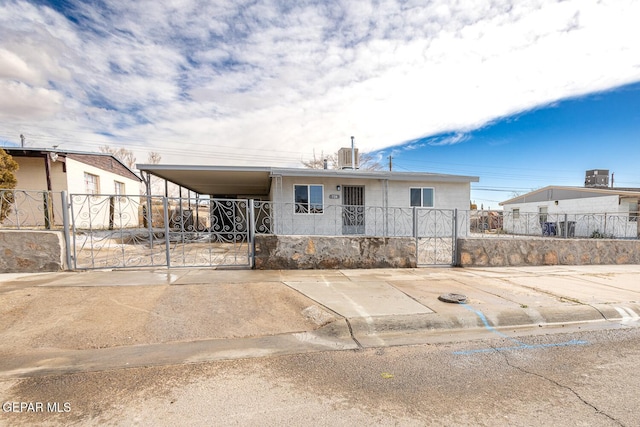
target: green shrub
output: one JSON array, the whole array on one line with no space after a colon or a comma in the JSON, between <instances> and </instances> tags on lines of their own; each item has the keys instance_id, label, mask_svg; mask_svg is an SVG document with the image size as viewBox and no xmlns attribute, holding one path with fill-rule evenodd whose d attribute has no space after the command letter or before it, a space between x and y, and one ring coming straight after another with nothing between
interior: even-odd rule
<instances>
[{"instance_id":1,"label":"green shrub","mask_svg":"<svg viewBox=\"0 0 640 427\"><path fill-rule=\"evenodd\" d=\"M6 151L0 148L0 224L7 217L14 201L14 195L12 190L16 188L17 182L14 172L18 169L18 164Z\"/></svg>"},{"instance_id":2,"label":"green shrub","mask_svg":"<svg viewBox=\"0 0 640 427\"><path fill-rule=\"evenodd\" d=\"M612 235L608 235L604 233L601 233L598 229L591 234L590 238L599 239L607 239L614 238L614 236Z\"/></svg>"}]
</instances>

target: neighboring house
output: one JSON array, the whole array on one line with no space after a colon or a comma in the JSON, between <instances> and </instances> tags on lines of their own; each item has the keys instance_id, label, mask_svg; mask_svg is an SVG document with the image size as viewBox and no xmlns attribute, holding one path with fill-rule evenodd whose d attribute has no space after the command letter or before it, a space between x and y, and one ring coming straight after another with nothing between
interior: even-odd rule
<instances>
[{"instance_id":1,"label":"neighboring house","mask_svg":"<svg viewBox=\"0 0 640 427\"><path fill-rule=\"evenodd\" d=\"M374 171L343 169L314 169L292 168L160 165L137 165L140 171L165 179L197 193L220 199L253 199L260 208L257 214L257 223L267 225L261 230L259 225L257 231L278 234L315 234L334 235L361 234L382 236L411 235L413 231L412 207L436 210L469 210L470 182L478 182L478 177L425 173Z\"/></svg>"},{"instance_id":2,"label":"neighboring house","mask_svg":"<svg viewBox=\"0 0 640 427\"><path fill-rule=\"evenodd\" d=\"M41 203L39 212L48 216L47 220L57 225L62 224L60 192L65 191L76 200L74 216L96 228L106 228L115 221L124 226L131 227L138 226L138 208L125 202L125 198L114 197L120 195L139 195L141 178L119 160L110 154L51 149L3 147L5 151L10 154L19 165L19 169L15 173L17 180L16 190L23 190L16 193L17 218L10 218L5 222L23 225L34 225L42 223L42 219L24 217L34 215L36 210L21 205L40 199L48 208L43 211ZM78 226L83 226L77 219Z\"/></svg>"},{"instance_id":3,"label":"neighboring house","mask_svg":"<svg viewBox=\"0 0 640 427\"><path fill-rule=\"evenodd\" d=\"M635 238L640 236L638 217L640 189L620 189L605 187L594 188L559 186L548 186L500 203L504 210L503 228L505 232L519 234L565 235L579 237L624 237Z\"/></svg>"}]
</instances>

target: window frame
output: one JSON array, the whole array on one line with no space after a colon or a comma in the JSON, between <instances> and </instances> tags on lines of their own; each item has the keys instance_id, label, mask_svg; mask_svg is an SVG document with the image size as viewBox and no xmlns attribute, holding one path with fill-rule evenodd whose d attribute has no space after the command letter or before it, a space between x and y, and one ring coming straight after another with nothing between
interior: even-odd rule
<instances>
[{"instance_id":1,"label":"window frame","mask_svg":"<svg viewBox=\"0 0 640 427\"><path fill-rule=\"evenodd\" d=\"M413 207L431 208L435 208L435 187L409 187L410 192L409 196L410 200L410 206ZM424 194L425 190L430 190L431 194L431 206L425 206ZM414 190L419 190L420 198L420 205L415 205L413 199L412 194Z\"/></svg>"},{"instance_id":2,"label":"window frame","mask_svg":"<svg viewBox=\"0 0 640 427\"><path fill-rule=\"evenodd\" d=\"M320 215L324 214L325 201L324 200L324 184L293 184L293 209L295 215ZM298 194L298 188L301 188L306 186L306 201L299 202L297 198ZM317 195L312 195L312 186L320 190L320 203L311 199Z\"/></svg>"},{"instance_id":3,"label":"window frame","mask_svg":"<svg viewBox=\"0 0 640 427\"><path fill-rule=\"evenodd\" d=\"M92 195L96 195L100 194L100 176L88 172L84 172L84 185L86 194ZM93 189L89 186L94 187Z\"/></svg>"},{"instance_id":4,"label":"window frame","mask_svg":"<svg viewBox=\"0 0 640 427\"><path fill-rule=\"evenodd\" d=\"M629 203L629 209L628 222L638 222L638 220L640 212L640 203Z\"/></svg>"},{"instance_id":5,"label":"window frame","mask_svg":"<svg viewBox=\"0 0 640 427\"><path fill-rule=\"evenodd\" d=\"M125 183L120 181L114 180L114 195L118 196L122 196L126 194L125 189Z\"/></svg>"},{"instance_id":6,"label":"window frame","mask_svg":"<svg viewBox=\"0 0 640 427\"><path fill-rule=\"evenodd\" d=\"M549 215L548 210L548 206L539 206L538 209L539 222L542 227L547 221L548 223L548 217Z\"/></svg>"}]
</instances>

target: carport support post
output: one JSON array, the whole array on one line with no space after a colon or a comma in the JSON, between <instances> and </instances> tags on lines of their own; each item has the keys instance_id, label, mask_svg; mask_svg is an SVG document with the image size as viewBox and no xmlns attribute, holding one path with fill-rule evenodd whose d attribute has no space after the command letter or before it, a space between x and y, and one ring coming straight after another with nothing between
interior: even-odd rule
<instances>
[{"instance_id":1,"label":"carport support post","mask_svg":"<svg viewBox=\"0 0 640 427\"><path fill-rule=\"evenodd\" d=\"M170 250L169 229L169 225L168 204L167 197L163 197L163 208L164 218L165 240L165 252L167 269L171 267L170 262Z\"/></svg>"},{"instance_id":2,"label":"carport support post","mask_svg":"<svg viewBox=\"0 0 640 427\"><path fill-rule=\"evenodd\" d=\"M458 209L456 208L453 213L452 223L453 229L452 236L453 240L452 245L452 265L456 266L457 262L457 251L458 229Z\"/></svg>"},{"instance_id":3,"label":"carport support post","mask_svg":"<svg viewBox=\"0 0 640 427\"><path fill-rule=\"evenodd\" d=\"M195 231L201 231L200 227L199 216L199 210L200 204L199 193L196 193L195 198L196 211L195 216Z\"/></svg>"},{"instance_id":4,"label":"carport support post","mask_svg":"<svg viewBox=\"0 0 640 427\"><path fill-rule=\"evenodd\" d=\"M249 219L247 223L248 231L248 249L249 253L248 253L250 268L254 268L255 264L255 205L253 199L248 199L249 207L248 211Z\"/></svg>"}]
</instances>

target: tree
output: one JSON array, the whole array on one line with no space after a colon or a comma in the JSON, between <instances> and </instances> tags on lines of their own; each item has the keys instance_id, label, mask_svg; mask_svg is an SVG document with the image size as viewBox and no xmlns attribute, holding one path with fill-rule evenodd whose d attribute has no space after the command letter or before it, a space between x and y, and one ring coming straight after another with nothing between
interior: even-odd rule
<instances>
[{"instance_id":1,"label":"tree","mask_svg":"<svg viewBox=\"0 0 640 427\"><path fill-rule=\"evenodd\" d=\"M14 173L19 167L17 163L6 151L0 148L0 222L4 221L10 212L11 206L14 202L14 195L12 190L17 186L17 180Z\"/></svg>"},{"instance_id":2,"label":"tree","mask_svg":"<svg viewBox=\"0 0 640 427\"><path fill-rule=\"evenodd\" d=\"M384 168L373 155L369 153L363 153L359 155L359 169L365 170L376 171L381 170Z\"/></svg>"},{"instance_id":3,"label":"tree","mask_svg":"<svg viewBox=\"0 0 640 427\"><path fill-rule=\"evenodd\" d=\"M99 147L100 152L105 153L111 154L131 169L135 168L136 161L136 157L134 155L132 151L122 147L117 149L111 147L107 145Z\"/></svg>"},{"instance_id":4,"label":"tree","mask_svg":"<svg viewBox=\"0 0 640 427\"><path fill-rule=\"evenodd\" d=\"M159 195L164 194L165 190L165 186L164 181L160 178L153 175L149 175L149 185L150 195ZM147 159L147 163L152 164L159 164L161 160L161 155L157 152L150 152ZM173 196L177 195L178 192L171 183L167 189L168 195Z\"/></svg>"},{"instance_id":5,"label":"tree","mask_svg":"<svg viewBox=\"0 0 640 427\"><path fill-rule=\"evenodd\" d=\"M151 152L148 154L148 158L147 162L150 164L159 164L161 160L161 156L159 153L155 152Z\"/></svg>"},{"instance_id":6,"label":"tree","mask_svg":"<svg viewBox=\"0 0 640 427\"><path fill-rule=\"evenodd\" d=\"M326 160L329 169L333 169L337 168L337 164L336 160L337 156L335 155L324 156L323 152L321 152L320 156L316 158L315 148L313 151L313 159L307 161L303 160L301 161L302 165L306 168L313 169L324 169L324 164Z\"/></svg>"},{"instance_id":7,"label":"tree","mask_svg":"<svg viewBox=\"0 0 640 427\"><path fill-rule=\"evenodd\" d=\"M302 165L307 168L314 169L324 169L324 162L327 161L327 167L330 169L338 169L338 152L331 155L325 156L321 153L320 157L316 157L315 151L314 149L313 159L308 161L301 161ZM374 171L383 169L383 167L374 156L369 153L358 153L359 161L358 160L359 170L367 170Z\"/></svg>"}]
</instances>

